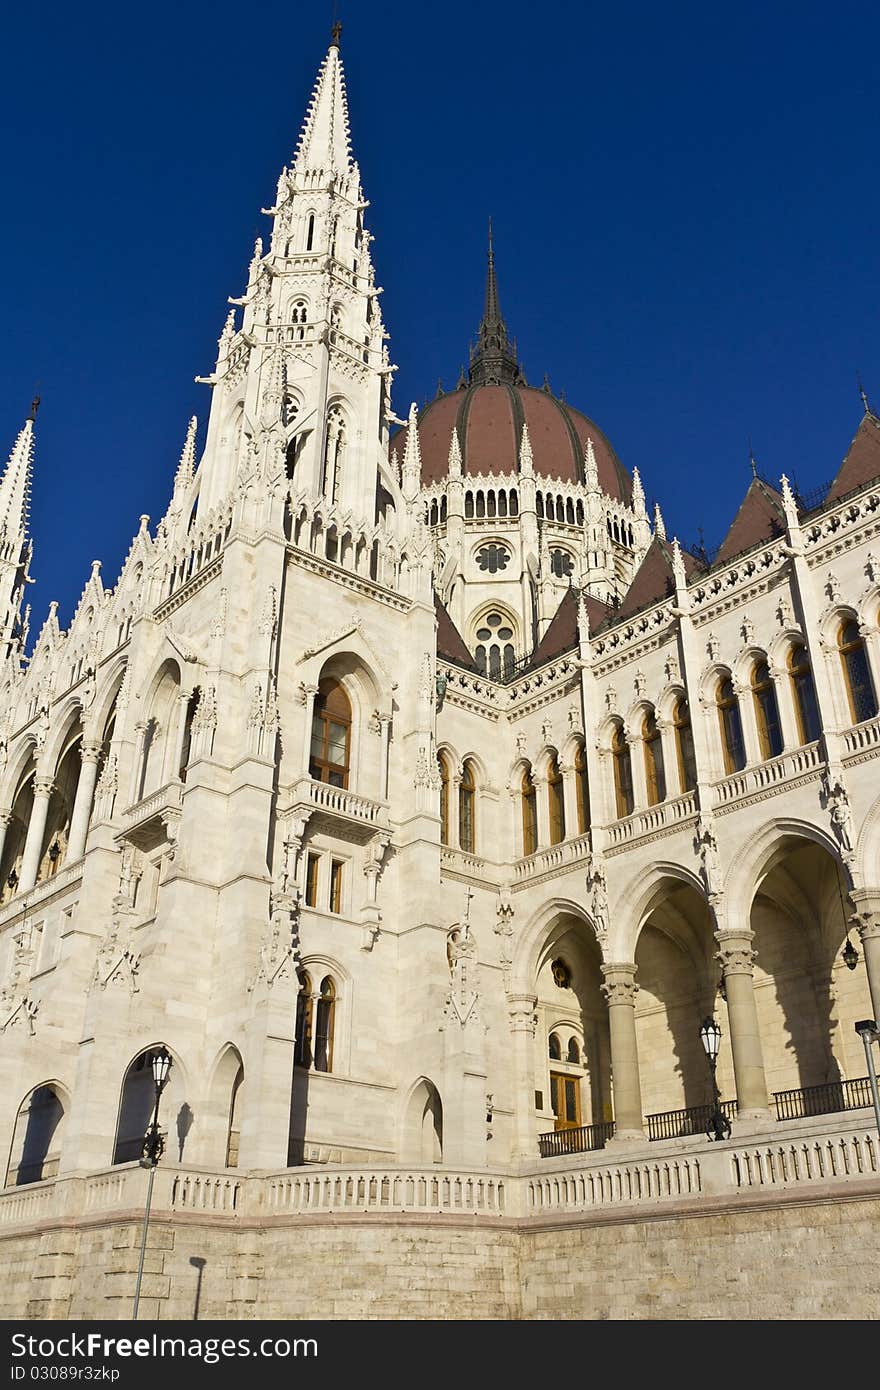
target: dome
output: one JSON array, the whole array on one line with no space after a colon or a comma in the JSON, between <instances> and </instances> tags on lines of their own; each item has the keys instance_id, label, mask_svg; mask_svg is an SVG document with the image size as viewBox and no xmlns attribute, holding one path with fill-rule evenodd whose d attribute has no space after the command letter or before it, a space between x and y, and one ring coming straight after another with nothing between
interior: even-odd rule
<instances>
[{"instance_id":1,"label":"dome","mask_svg":"<svg viewBox=\"0 0 880 1390\"><path fill-rule=\"evenodd\" d=\"M584 480L584 455L588 437L592 439L600 486L610 497L630 505L633 482L602 431L584 414L551 394L549 390L528 387L520 380L495 383L472 382L464 388L438 396L418 413L418 430L424 487L446 479L452 431L457 429L464 475L518 472L523 423L527 424L535 473L544 478L578 483ZM392 438L392 447L402 460L408 431L405 426Z\"/></svg>"},{"instance_id":2,"label":"dome","mask_svg":"<svg viewBox=\"0 0 880 1390\"><path fill-rule=\"evenodd\" d=\"M490 223L485 306L476 344L471 352L468 377L454 393L440 393L417 414L423 485L427 487L446 479L453 429L457 431L464 475L518 473L523 426L527 425L535 473L545 479L576 483L584 481L584 456L588 438L592 440L600 486L607 495L628 505L632 498L632 479L618 459L604 434L588 417L553 395L548 386L538 389L526 385L499 306ZM407 444L407 425L392 438L391 445L401 460Z\"/></svg>"}]
</instances>

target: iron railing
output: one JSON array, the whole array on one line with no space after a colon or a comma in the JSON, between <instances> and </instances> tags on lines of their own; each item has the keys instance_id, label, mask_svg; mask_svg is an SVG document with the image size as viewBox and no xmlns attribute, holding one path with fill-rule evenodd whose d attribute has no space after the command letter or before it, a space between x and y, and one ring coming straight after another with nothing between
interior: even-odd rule
<instances>
[{"instance_id":1,"label":"iron railing","mask_svg":"<svg viewBox=\"0 0 880 1390\"><path fill-rule=\"evenodd\" d=\"M646 1116L647 1138L652 1141L704 1135L710 1130L710 1118L714 1110L714 1105L708 1103L703 1105L666 1112L660 1112ZM736 1099L721 1102L721 1111L728 1120L732 1120L736 1117L737 1105Z\"/></svg>"},{"instance_id":2,"label":"iron railing","mask_svg":"<svg viewBox=\"0 0 880 1390\"><path fill-rule=\"evenodd\" d=\"M539 1151L542 1158L553 1157L602 1149L614 1133L615 1125L612 1121L585 1126L552 1131L539 1136Z\"/></svg>"},{"instance_id":3,"label":"iron railing","mask_svg":"<svg viewBox=\"0 0 880 1390\"><path fill-rule=\"evenodd\" d=\"M868 1107L873 1105L869 1077L862 1077L850 1080L830 1082L814 1086L781 1091L773 1094L778 1120L798 1119L823 1114Z\"/></svg>"}]
</instances>

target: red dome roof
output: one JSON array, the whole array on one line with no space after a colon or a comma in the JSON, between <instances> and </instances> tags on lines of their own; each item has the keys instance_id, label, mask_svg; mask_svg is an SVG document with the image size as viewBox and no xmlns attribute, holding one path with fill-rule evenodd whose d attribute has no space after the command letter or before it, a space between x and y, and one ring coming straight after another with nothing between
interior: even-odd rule
<instances>
[{"instance_id":1,"label":"red dome roof","mask_svg":"<svg viewBox=\"0 0 880 1390\"><path fill-rule=\"evenodd\" d=\"M418 413L418 430L424 486L445 480L453 428L457 429L465 475L518 472L523 423L527 423L536 474L544 478L578 483L584 479L584 453L588 436L593 442L600 486L608 495L630 505L633 482L600 429L589 418L543 389L530 388L520 382L496 384L477 383L451 393L440 395ZM392 446L402 461L408 431L406 426L392 438Z\"/></svg>"}]
</instances>

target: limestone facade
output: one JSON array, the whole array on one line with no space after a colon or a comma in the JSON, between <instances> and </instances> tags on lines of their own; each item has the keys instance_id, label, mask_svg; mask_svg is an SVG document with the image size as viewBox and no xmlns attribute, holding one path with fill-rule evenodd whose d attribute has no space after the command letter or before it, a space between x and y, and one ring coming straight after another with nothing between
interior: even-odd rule
<instances>
[{"instance_id":1,"label":"limestone facade","mask_svg":"<svg viewBox=\"0 0 880 1390\"><path fill-rule=\"evenodd\" d=\"M466 379L405 421L392 413L390 360L358 168L352 156L341 58L335 41L321 66L295 154L278 181L267 244L259 242L220 337L204 441L190 421L166 513L155 527L143 516L116 584L106 588L96 562L66 631L52 606L28 660L23 596L31 548L25 520L35 460L35 419L20 431L0 487L0 608L4 662L0 706L0 1147L5 1185L15 1250L87 1218L87 1198L136 1161L153 1094L146 1057L162 1041L174 1059L161 1110L168 1143L162 1171L252 1179L285 1172L454 1171L470 1182L516 1180L569 1152L609 1162L699 1145L712 1084L697 1029L708 1014L723 1030L717 1080L739 1143L756 1134L769 1144L811 1115L865 1109L865 1057L853 1023L880 1013L880 422L868 407L834 483L816 504L755 477L718 558L684 552L588 417L525 383L501 318L491 245L484 320ZM483 1316L542 1316L506 1288L505 1233L491 1224L499 1274ZM50 1212L9 1206L30 1190L70 1194ZM865 1141L863 1179L877 1173L877 1147ZM859 957L851 970L841 954L849 937ZM120 1230L102 1206L104 1240Z\"/></svg>"}]
</instances>

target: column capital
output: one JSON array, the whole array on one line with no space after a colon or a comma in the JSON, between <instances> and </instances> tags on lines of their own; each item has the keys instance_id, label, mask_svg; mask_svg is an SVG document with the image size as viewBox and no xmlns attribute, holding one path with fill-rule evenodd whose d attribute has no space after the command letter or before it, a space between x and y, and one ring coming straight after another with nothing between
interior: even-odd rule
<instances>
[{"instance_id":1,"label":"column capital","mask_svg":"<svg viewBox=\"0 0 880 1390\"><path fill-rule=\"evenodd\" d=\"M533 994L507 994L507 1002L510 1032L515 1033L526 1033L534 1038L537 1025L537 996Z\"/></svg>"},{"instance_id":2,"label":"column capital","mask_svg":"<svg viewBox=\"0 0 880 1390\"><path fill-rule=\"evenodd\" d=\"M54 776L44 776L37 776L34 783L35 795L41 795L48 798L52 793L55 788Z\"/></svg>"},{"instance_id":3,"label":"column capital","mask_svg":"<svg viewBox=\"0 0 880 1390\"><path fill-rule=\"evenodd\" d=\"M601 965L603 981L600 987L609 1006L626 1004L634 1007L635 997L640 988L635 979L637 968L634 962L609 962Z\"/></svg>"},{"instance_id":4,"label":"column capital","mask_svg":"<svg viewBox=\"0 0 880 1390\"><path fill-rule=\"evenodd\" d=\"M721 965L725 976L736 974L753 975L755 955L752 945L754 934L751 930L717 930L714 935L718 949L715 954L715 958Z\"/></svg>"},{"instance_id":5,"label":"column capital","mask_svg":"<svg viewBox=\"0 0 880 1390\"><path fill-rule=\"evenodd\" d=\"M0 826L7 828L11 822L13 817L13 812L11 808L0 809Z\"/></svg>"},{"instance_id":6,"label":"column capital","mask_svg":"<svg viewBox=\"0 0 880 1390\"><path fill-rule=\"evenodd\" d=\"M80 750L81 761L85 763L89 762L96 763L100 760L103 745L99 742L82 742Z\"/></svg>"}]
</instances>

